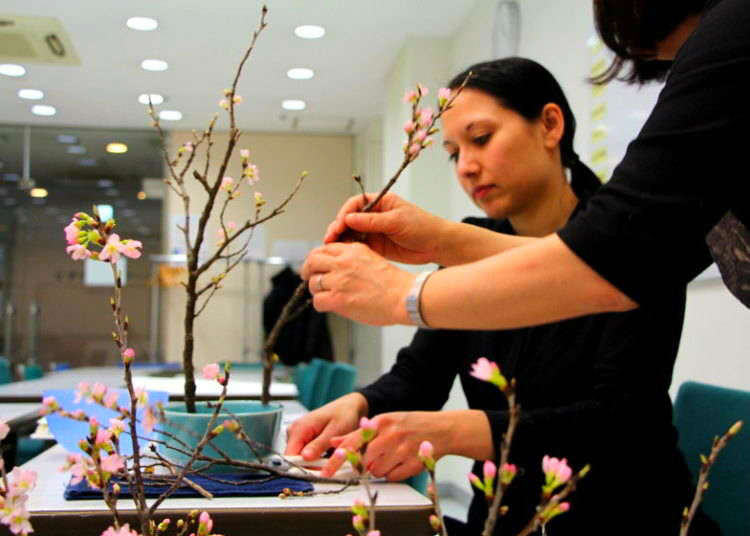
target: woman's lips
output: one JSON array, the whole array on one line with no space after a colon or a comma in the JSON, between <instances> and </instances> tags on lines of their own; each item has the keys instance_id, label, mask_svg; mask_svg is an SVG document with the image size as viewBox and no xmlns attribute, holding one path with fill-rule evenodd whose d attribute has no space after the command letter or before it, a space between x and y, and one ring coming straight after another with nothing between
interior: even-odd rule
<instances>
[{"instance_id":1,"label":"woman's lips","mask_svg":"<svg viewBox=\"0 0 750 536\"><path fill-rule=\"evenodd\" d=\"M485 197L494 187L494 185L481 185L476 187L475 187L473 191L473 195L475 199L481 199Z\"/></svg>"}]
</instances>

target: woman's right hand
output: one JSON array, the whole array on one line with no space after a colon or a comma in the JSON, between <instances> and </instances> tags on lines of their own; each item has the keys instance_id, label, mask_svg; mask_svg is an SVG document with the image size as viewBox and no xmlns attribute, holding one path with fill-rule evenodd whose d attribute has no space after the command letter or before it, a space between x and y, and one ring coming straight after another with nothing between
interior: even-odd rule
<instances>
[{"instance_id":1,"label":"woman's right hand","mask_svg":"<svg viewBox=\"0 0 750 536\"><path fill-rule=\"evenodd\" d=\"M341 397L301 417L293 422L288 429L287 440L285 455L301 455L306 460L316 460L332 446L330 438L346 434L358 428L360 418L367 415L368 403L362 394L355 392Z\"/></svg>"},{"instance_id":2,"label":"woman's right hand","mask_svg":"<svg viewBox=\"0 0 750 536\"><path fill-rule=\"evenodd\" d=\"M334 221L329 225L324 238L324 243L336 242L348 228L365 234L365 243L378 254L392 261L410 264L422 264L440 261L441 234L449 221L424 211L424 210L392 193L387 193L370 212L364 213L359 211L365 206L366 202L362 195L352 197L345 202ZM377 194L366 194L368 200L373 200Z\"/></svg>"}]
</instances>

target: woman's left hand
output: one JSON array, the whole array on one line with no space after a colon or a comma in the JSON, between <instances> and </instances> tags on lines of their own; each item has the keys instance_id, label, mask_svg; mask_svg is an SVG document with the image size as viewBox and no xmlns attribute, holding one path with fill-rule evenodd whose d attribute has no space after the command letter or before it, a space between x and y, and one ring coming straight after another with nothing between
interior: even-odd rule
<instances>
[{"instance_id":1,"label":"woman's left hand","mask_svg":"<svg viewBox=\"0 0 750 536\"><path fill-rule=\"evenodd\" d=\"M450 426L440 412L413 411L384 413L373 418L378 433L368 445L362 464L374 477L384 477L391 481L401 481L422 471L424 467L417 455L420 444L426 440L430 441L434 448L433 458L437 459L446 454L447 440L450 436L446 427ZM361 447L361 430L356 430L345 435L332 438L331 443L333 447L355 450ZM343 463L344 459L333 456L322 469L321 476L332 476Z\"/></svg>"},{"instance_id":2,"label":"woman's left hand","mask_svg":"<svg viewBox=\"0 0 750 536\"><path fill-rule=\"evenodd\" d=\"M313 304L318 311L331 311L359 322L374 325L409 324L405 303L407 295L415 278L414 274L399 269L362 243L332 243L314 249L309 255L301 271L302 278L308 281L308 287L314 297Z\"/></svg>"}]
</instances>

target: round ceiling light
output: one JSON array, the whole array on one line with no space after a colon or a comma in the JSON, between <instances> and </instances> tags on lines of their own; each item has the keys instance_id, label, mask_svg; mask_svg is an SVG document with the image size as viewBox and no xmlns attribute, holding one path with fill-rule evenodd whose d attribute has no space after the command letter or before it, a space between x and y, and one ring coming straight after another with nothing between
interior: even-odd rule
<instances>
[{"instance_id":1,"label":"round ceiling light","mask_svg":"<svg viewBox=\"0 0 750 536\"><path fill-rule=\"evenodd\" d=\"M44 198L48 196L48 191L44 188L32 188L30 191L30 196L34 198Z\"/></svg>"},{"instance_id":2,"label":"round ceiling light","mask_svg":"<svg viewBox=\"0 0 750 536\"><path fill-rule=\"evenodd\" d=\"M126 144L119 142L111 142L106 145L106 152L114 154L122 154L127 152L128 148Z\"/></svg>"},{"instance_id":3,"label":"round ceiling light","mask_svg":"<svg viewBox=\"0 0 750 536\"><path fill-rule=\"evenodd\" d=\"M56 114L56 110L54 106L47 105L43 105L39 104L40 105L34 105L31 110L33 114L43 116L52 116Z\"/></svg>"},{"instance_id":4,"label":"round ceiling light","mask_svg":"<svg viewBox=\"0 0 750 536\"><path fill-rule=\"evenodd\" d=\"M18 77L22 76L27 72L23 66L15 64L0 64L0 74L12 77Z\"/></svg>"},{"instance_id":5,"label":"round ceiling light","mask_svg":"<svg viewBox=\"0 0 750 536\"><path fill-rule=\"evenodd\" d=\"M143 93L138 98L138 102L145 105L149 105L149 97L153 105L158 105L164 102L164 98L162 95L153 93L149 94Z\"/></svg>"},{"instance_id":6,"label":"round ceiling light","mask_svg":"<svg viewBox=\"0 0 750 536\"><path fill-rule=\"evenodd\" d=\"M141 66L144 70L157 72L160 71L164 71L168 69L168 64L166 61L158 59L146 59L141 62Z\"/></svg>"},{"instance_id":7,"label":"round ceiling light","mask_svg":"<svg viewBox=\"0 0 750 536\"><path fill-rule=\"evenodd\" d=\"M325 34L325 30L323 27L315 25L302 25L295 28L294 32L298 37L306 39L315 39L323 37Z\"/></svg>"},{"instance_id":8,"label":"round ceiling light","mask_svg":"<svg viewBox=\"0 0 750 536\"><path fill-rule=\"evenodd\" d=\"M130 28L135 30L144 31L152 31L158 28L158 20L148 17L144 17L136 16L135 17L131 17L126 21L126 25Z\"/></svg>"},{"instance_id":9,"label":"round ceiling light","mask_svg":"<svg viewBox=\"0 0 750 536\"><path fill-rule=\"evenodd\" d=\"M39 100L43 98L45 94L41 90L31 89L20 89L17 94L19 98L30 100Z\"/></svg>"},{"instance_id":10,"label":"round ceiling light","mask_svg":"<svg viewBox=\"0 0 750 536\"><path fill-rule=\"evenodd\" d=\"M306 109L306 104L303 100L295 99L289 99L282 101L282 108L292 111L297 111Z\"/></svg>"},{"instance_id":11,"label":"round ceiling light","mask_svg":"<svg viewBox=\"0 0 750 536\"><path fill-rule=\"evenodd\" d=\"M163 120L172 121L177 121L182 119L182 112L175 110L163 110L159 112L159 118Z\"/></svg>"},{"instance_id":12,"label":"round ceiling light","mask_svg":"<svg viewBox=\"0 0 750 536\"><path fill-rule=\"evenodd\" d=\"M314 77L314 70L307 68L292 68L287 71L287 75L290 79L301 80L305 80L310 79Z\"/></svg>"}]
</instances>

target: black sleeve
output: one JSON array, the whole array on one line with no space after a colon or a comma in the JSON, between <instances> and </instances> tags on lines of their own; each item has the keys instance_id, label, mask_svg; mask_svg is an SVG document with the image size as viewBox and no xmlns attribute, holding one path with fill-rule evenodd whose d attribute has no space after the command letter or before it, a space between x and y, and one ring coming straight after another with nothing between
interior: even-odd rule
<instances>
[{"instance_id":1,"label":"black sleeve","mask_svg":"<svg viewBox=\"0 0 750 536\"><path fill-rule=\"evenodd\" d=\"M679 289L712 262L705 243L705 235L727 211L737 205L747 206L749 200L744 131L750 117L750 109L745 105L750 58L750 4L745 0L723 0L706 12L697 28L680 50L654 110L638 136L629 146L623 161L615 169L611 180L591 198L585 210L559 232L560 239L582 260L635 301L642 303L667 286Z\"/></svg>"},{"instance_id":2,"label":"black sleeve","mask_svg":"<svg viewBox=\"0 0 750 536\"><path fill-rule=\"evenodd\" d=\"M368 401L370 416L392 411L439 410L447 399L457 373L459 364L453 349L459 348L461 340L465 332L444 330L427 330L419 329L415 335L410 345L400 350L395 363L390 371L368 386L360 390Z\"/></svg>"}]
</instances>

